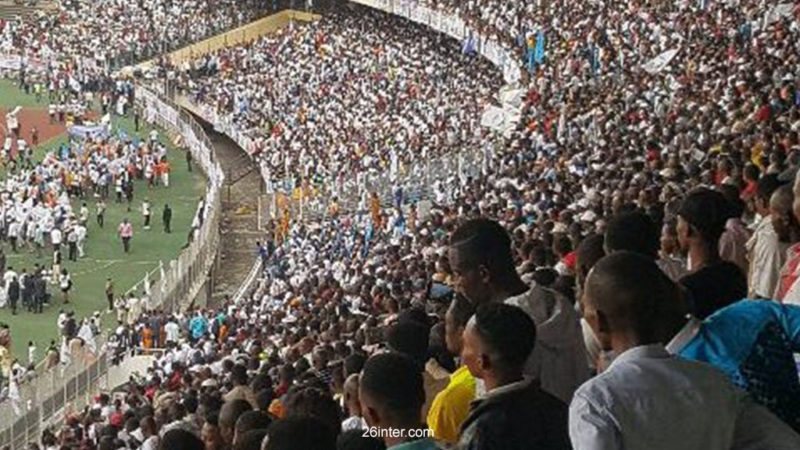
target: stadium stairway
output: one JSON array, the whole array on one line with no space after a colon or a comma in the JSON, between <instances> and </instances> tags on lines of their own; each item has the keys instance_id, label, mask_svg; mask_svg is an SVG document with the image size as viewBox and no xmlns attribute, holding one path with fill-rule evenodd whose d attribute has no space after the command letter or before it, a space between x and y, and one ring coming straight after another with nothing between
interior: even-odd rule
<instances>
[{"instance_id":1,"label":"stadium stairway","mask_svg":"<svg viewBox=\"0 0 800 450\"><path fill-rule=\"evenodd\" d=\"M211 293L211 299L216 302L226 295L232 295L246 278L257 256L255 241L263 240L264 232L259 229L258 212L262 186L261 176L254 163L233 141L207 127L206 131L215 149L215 154L226 175L226 183L221 192L222 208L222 219L220 224L221 242L218 263L212 274L213 279Z\"/></svg>"},{"instance_id":2,"label":"stadium stairway","mask_svg":"<svg viewBox=\"0 0 800 450\"><path fill-rule=\"evenodd\" d=\"M35 5L31 6L26 2L16 3L12 0L0 0L0 19L5 20L12 20L16 17L31 14L38 10L42 10L46 12L56 10L58 5L53 1L38 1Z\"/></svg>"}]
</instances>

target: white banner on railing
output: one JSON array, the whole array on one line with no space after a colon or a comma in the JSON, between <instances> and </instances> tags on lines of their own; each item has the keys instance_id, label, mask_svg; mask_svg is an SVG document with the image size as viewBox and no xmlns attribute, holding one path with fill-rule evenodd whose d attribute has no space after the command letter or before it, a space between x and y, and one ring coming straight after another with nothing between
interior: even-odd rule
<instances>
[{"instance_id":1,"label":"white banner on railing","mask_svg":"<svg viewBox=\"0 0 800 450\"><path fill-rule=\"evenodd\" d=\"M521 62L517 60L512 52L494 39L481 34L476 30L466 27L461 18L443 11L433 10L425 6L417 4L407 0L350 0L356 3L404 17L409 20L425 25L432 29L450 36L460 41L471 33L475 36L478 53L485 57L497 67L502 73L506 82L510 84L515 84L520 80L521 76L520 72Z\"/></svg>"}]
</instances>

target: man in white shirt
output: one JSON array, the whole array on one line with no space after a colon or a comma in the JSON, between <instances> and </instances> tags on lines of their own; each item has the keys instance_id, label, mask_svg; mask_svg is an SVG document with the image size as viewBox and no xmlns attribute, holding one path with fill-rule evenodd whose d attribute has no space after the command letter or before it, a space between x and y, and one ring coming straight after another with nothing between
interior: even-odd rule
<instances>
[{"instance_id":1,"label":"man in white shirt","mask_svg":"<svg viewBox=\"0 0 800 450\"><path fill-rule=\"evenodd\" d=\"M145 199L143 203L142 204L142 211L144 222L144 229L149 231L150 227L151 209L149 201L149 199Z\"/></svg>"},{"instance_id":2,"label":"man in white shirt","mask_svg":"<svg viewBox=\"0 0 800 450\"><path fill-rule=\"evenodd\" d=\"M51 240L54 250L54 251L59 250L62 242L62 233L60 229L54 226L50 233Z\"/></svg>"},{"instance_id":3,"label":"man in white shirt","mask_svg":"<svg viewBox=\"0 0 800 450\"><path fill-rule=\"evenodd\" d=\"M177 344L179 340L180 334L180 328L175 319L171 317L164 327L165 335L165 339L167 343Z\"/></svg>"},{"instance_id":4,"label":"man in white shirt","mask_svg":"<svg viewBox=\"0 0 800 450\"><path fill-rule=\"evenodd\" d=\"M157 450L159 446L159 438L155 421L152 416L146 416L140 420L140 429L144 440L139 450Z\"/></svg>"},{"instance_id":5,"label":"man in white shirt","mask_svg":"<svg viewBox=\"0 0 800 450\"><path fill-rule=\"evenodd\" d=\"M76 234L77 239L76 244L77 246L78 256L82 258L85 254L84 247L87 234L87 230L85 224L81 222L73 228Z\"/></svg>"},{"instance_id":6,"label":"man in white shirt","mask_svg":"<svg viewBox=\"0 0 800 450\"><path fill-rule=\"evenodd\" d=\"M721 450L746 448L774 450L800 448L800 436L764 408L755 404L729 382L725 375L708 365L671 357L659 340L661 312L677 299L678 289L659 269L652 260L634 253L624 251L605 257L596 264L587 278L583 301L585 318L594 331L603 350L613 350L618 356L602 374L584 384L577 390L570 406L570 438L575 449L686 449Z\"/></svg>"},{"instance_id":7,"label":"man in white shirt","mask_svg":"<svg viewBox=\"0 0 800 450\"><path fill-rule=\"evenodd\" d=\"M486 219L475 219L465 223L454 232L451 238L449 253L450 264L455 276L455 290L461 293L477 305L492 301L503 302L520 308L533 319L537 328L536 345L525 366L525 375L538 379L543 389L567 403L571 400L574 390L589 377L589 372L582 331L576 310L560 294L537 285L529 286L521 280L515 266L508 234L497 222ZM482 386L478 385L478 392L482 394Z\"/></svg>"},{"instance_id":8,"label":"man in white shirt","mask_svg":"<svg viewBox=\"0 0 800 450\"><path fill-rule=\"evenodd\" d=\"M757 224L753 234L746 244L749 264L748 277L748 298L754 299L759 298L770 299L775 291L779 276L780 270L783 265L786 251L788 244L780 242L779 238L773 227L770 212L771 197L778 187L778 181L770 176L764 176L758 183L756 198L756 205L762 218Z\"/></svg>"}]
</instances>

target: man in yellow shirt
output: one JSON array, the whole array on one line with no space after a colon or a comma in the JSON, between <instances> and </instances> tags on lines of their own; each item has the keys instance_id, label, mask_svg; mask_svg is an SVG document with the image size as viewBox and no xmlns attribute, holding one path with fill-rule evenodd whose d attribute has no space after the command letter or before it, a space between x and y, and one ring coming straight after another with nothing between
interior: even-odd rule
<instances>
[{"instance_id":1,"label":"man in yellow shirt","mask_svg":"<svg viewBox=\"0 0 800 450\"><path fill-rule=\"evenodd\" d=\"M470 373L466 366L462 365L450 376L449 384L440 392L436 396L432 404L427 417L428 426L433 432L436 439L454 445L458 440L460 428L462 424L468 416L470 404L475 397L476 380ZM475 307L471 302L461 295L456 295L450 305L445 316L445 334L448 351L455 355L460 355L462 348L462 333L468 321L475 311Z\"/></svg>"}]
</instances>

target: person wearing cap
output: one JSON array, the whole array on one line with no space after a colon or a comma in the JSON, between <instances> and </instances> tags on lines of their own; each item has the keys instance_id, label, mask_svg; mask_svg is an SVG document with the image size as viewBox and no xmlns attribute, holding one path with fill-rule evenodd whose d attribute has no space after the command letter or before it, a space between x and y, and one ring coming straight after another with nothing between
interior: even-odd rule
<instances>
[{"instance_id":1,"label":"person wearing cap","mask_svg":"<svg viewBox=\"0 0 800 450\"><path fill-rule=\"evenodd\" d=\"M717 310L747 296L747 282L743 273L735 264L721 259L719 251L719 242L727 220L729 208L722 193L705 188L698 188L688 194L681 204L678 214L677 229L679 243L683 251L687 252L689 273L680 279L680 284L686 288L690 295L689 300L693 314L699 319L703 319Z\"/></svg>"}]
</instances>

